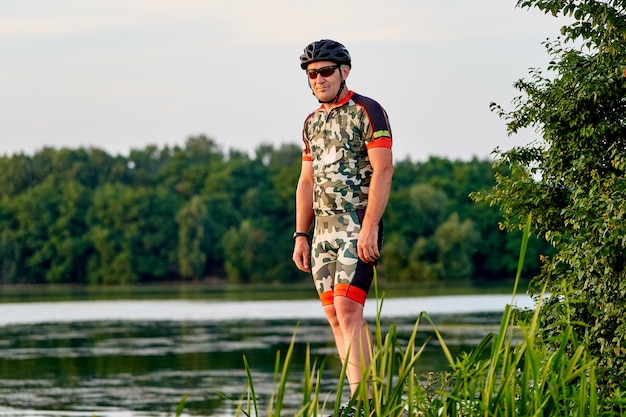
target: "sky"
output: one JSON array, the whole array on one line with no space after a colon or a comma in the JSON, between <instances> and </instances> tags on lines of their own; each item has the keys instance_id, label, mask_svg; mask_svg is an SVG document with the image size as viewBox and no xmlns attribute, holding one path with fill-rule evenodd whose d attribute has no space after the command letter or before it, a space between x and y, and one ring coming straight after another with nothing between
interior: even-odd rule
<instances>
[{"instance_id":1,"label":"sky","mask_svg":"<svg viewBox=\"0 0 626 417\"><path fill-rule=\"evenodd\" d=\"M203 134L211 138L226 152L231 149L252 153L261 144L300 144L303 119L319 105L312 95L298 60L305 45L326 37L343 43L351 53L353 65L347 84L350 89L377 100L388 112L392 129L394 160L423 161L433 156L454 159L489 158L496 147L504 150L532 141L534 132L508 137L504 121L488 109L491 101L512 110L512 100L520 93L512 87L519 78L528 78L528 68L547 68L549 59L542 42L556 38L564 21L531 9L516 8L516 0L319 0L312 2L283 0L0 0L0 155L31 154L45 147L96 147L115 155L149 146L184 146L187 137Z\"/></svg>"}]
</instances>

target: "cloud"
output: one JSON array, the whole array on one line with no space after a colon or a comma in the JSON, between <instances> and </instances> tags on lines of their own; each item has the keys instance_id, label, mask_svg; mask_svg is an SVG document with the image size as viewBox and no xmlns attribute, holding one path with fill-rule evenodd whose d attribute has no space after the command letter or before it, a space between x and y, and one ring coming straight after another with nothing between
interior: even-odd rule
<instances>
[{"instance_id":1,"label":"cloud","mask_svg":"<svg viewBox=\"0 0 626 417\"><path fill-rule=\"evenodd\" d=\"M0 6L0 39L23 37L77 35L111 31L120 28L139 28L161 24L184 23L205 27L209 31L212 26L220 27L220 36L213 35L208 41L229 45L299 44L325 36L361 42L381 42L447 40L528 34L540 32L555 26L554 18L514 7L514 3L500 0L451 0L447 1L381 0L318 0L314 3L298 2L290 0L243 0L235 1L179 0L92 0L88 1L74 0L34 0L28 1L10 0Z\"/></svg>"},{"instance_id":2,"label":"cloud","mask_svg":"<svg viewBox=\"0 0 626 417\"><path fill-rule=\"evenodd\" d=\"M217 18L223 18L219 13L215 14L215 10L221 10L227 13L236 11L235 3L227 2L230 6L220 4L217 8L211 7L211 2L196 0L138 0L134 1L114 0L99 1L55 0L52 5L48 0L34 0L26 2L14 0L0 4L0 37L5 39L22 37L66 35L79 35L109 31L120 27L139 27L149 24L168 22L190 22L204 20L208 23Z\"/></svg>"},{"instance_id":3,"label":"cloud","mask_svg":"<svg viewBox=\"0 0 626 417\"><path fill-rule=\"evenodd\" d=\"M547 16L535 10L531 11L516 8L514 3L500 0L433 0L417 2L413 0L346 0L339 2L328 0L319 0L312 4L287 0L272 0L260 1L248 0L235 15L237 20L232 22L237 36L229 41L240 44L247 43L257 45L272 43L282 44L298 41L310 41L324 37L333 37L358 42L388 43L393 42L415 42L441 40L493 39L495 35L503 37L543 33L553 30L560 25L553 16ZM217 12L222 18L229 19L233 17L229 12L223 13Z\"/></svg>"}]
</instances>

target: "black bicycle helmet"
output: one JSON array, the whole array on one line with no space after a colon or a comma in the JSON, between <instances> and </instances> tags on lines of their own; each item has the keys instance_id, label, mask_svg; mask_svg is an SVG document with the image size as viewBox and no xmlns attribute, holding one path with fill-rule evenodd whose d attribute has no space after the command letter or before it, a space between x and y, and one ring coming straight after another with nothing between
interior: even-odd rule
<instances>
[{"instance_id":1,"label":"black bicycle helmet","mask_svg":"<svg viewBox=\"0 0 626 417\"><path fill-rule=\"evenodd\" d=\"M349 52L341 43L327 39L324 39L311 43L304 49L304 53L300 57L301 69L306 69L310 63L321 61L331 61L339 64L343 64L351 66L351 58Z\"/></svg>"}]
</instances>

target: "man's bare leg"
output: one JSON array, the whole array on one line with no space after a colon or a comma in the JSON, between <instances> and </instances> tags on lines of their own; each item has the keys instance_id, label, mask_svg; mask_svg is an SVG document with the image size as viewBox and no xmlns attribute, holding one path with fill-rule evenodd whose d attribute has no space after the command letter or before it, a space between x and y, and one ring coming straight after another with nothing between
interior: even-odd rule
<instances>
[{"instance_id":1,"label":"man's bare leg","mask_svg":"<svg viewBox=\"0 0 626 417\"><path fill-rule=\"evenodd\" d=\"M372 335L366 322L363 317L363 306L359 303L348 298L335 296L334 305L325 306L324 309L333 333L340 358L343 364L349 354L346 372L350 387L351 394L354 395L362 379L364 370L368 368L370 364L372 355Z\"/></svg>"}]
</instances>

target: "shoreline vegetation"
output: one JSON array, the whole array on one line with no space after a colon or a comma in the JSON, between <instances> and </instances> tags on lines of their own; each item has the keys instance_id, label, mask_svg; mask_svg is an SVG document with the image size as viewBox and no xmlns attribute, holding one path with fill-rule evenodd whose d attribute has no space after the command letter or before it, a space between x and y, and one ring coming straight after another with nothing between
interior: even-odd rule
<instances>
[{"instance_id":1,"label":"shoreline vegetation","mask_svg":"<svg viewBox=\"0 0 626 417\"><path fill-rule=\"evenodd\" d=\"M426 312L420 315L408 340L399 340L394 324L384 331L380 321L384 298L379 295L375 277L377 315L373 344L375 353L371 365L363 370L364 377L354 398L346 398L344 363L335 395L320 392L320 379L328 358L313 358L307 348L302 394L302 407L297 410L283 410L285 391L297 330L286 352L277 351L275 366L275 388L269 398L260 400L255 393L254 376L247 358L243 358L248 378L248 385L237 400L236 416L260 416L277 417L288 414L297 417L339 416L338 407L347 401L351 404L362 404L364 416L390 417L491 416L622 416L626 410L624 394L605 393L596 386L596 362L583 343L577 339L570 323L561 337L560 348L553 349L536 337L543 296L538 296L535 311L521 311L506 305L498 332L488 334L475 349L454 357L437 327ZM417 374L414 370L428 341L420 346L416 344L416 334L424 322L433 326L437 339L450 367L449 372ZM512 301L519 287L521 268L526 252L531 220L529 215L521 247L517 277L512 290ZM183 412L186 396L175 411L177 417Z\"/></svg>"}]
</instances>

